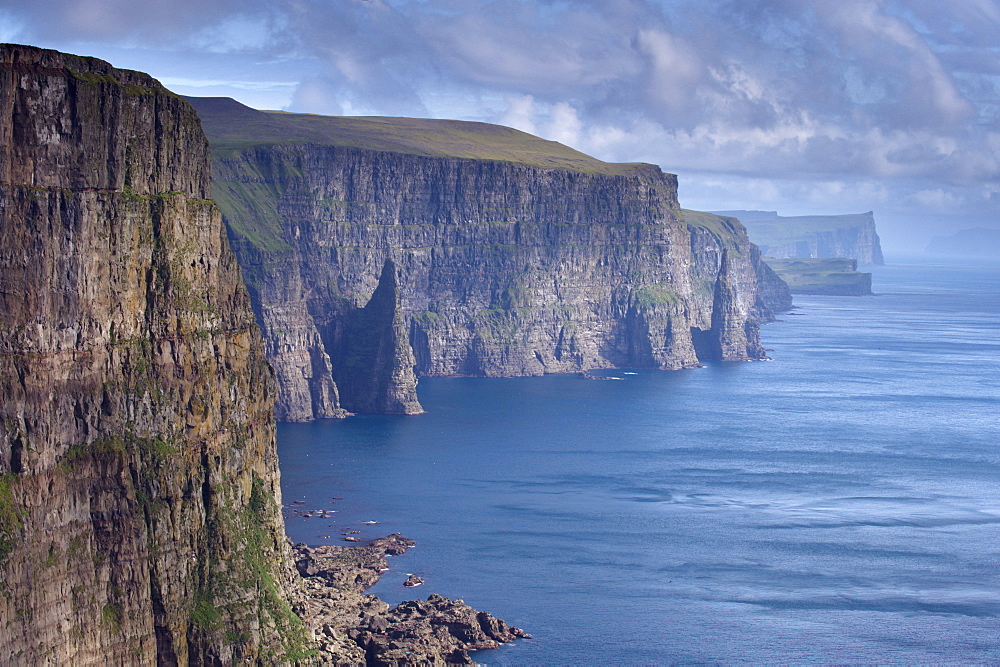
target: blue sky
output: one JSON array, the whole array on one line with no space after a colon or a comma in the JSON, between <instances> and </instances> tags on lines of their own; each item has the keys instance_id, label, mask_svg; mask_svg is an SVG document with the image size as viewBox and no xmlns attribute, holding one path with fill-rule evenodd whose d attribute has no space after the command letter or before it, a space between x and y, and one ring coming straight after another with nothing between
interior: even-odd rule
<instances>
[{"instance_id":1,"label":"blue sky","mask_svg":"<svg viewBox=\"0 0 1000 667\"><path fill-rule=\"evenodd\" d=\"M746 208L776 210L785 215L874 211L889 252L922 249L931 235L972 226L1000 227L1000 0L416 0L6 0L0 10L0 41L25 43L103 58L117 66L148 72L183 95L229 95L253 107L331 114L402 115L482 120L510 125L572 146L608 161L650 161L679 176L682 206L704 210Z\"/></svg>"}]
</instances>

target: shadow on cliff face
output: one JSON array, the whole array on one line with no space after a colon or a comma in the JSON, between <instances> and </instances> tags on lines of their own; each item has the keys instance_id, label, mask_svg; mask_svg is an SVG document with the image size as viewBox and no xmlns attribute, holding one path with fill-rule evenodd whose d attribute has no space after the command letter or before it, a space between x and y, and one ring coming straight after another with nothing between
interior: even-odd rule
<instances>
[{"instance_id":1,"label":"shadow on cliff face","mask_svg":"<svg viewBox=\"0 0 1000 667\"><path fill-rule=\"evenodd\" d=\"M691 338L697 357L700 362L715 361L721 359L721 351L718 340L718 336L711 330L703 330L697 327L691 327L690 332Z\"/></svg>"},{"instance_id":2,"label":"shadow on cliff face","mask_svg":"<svg viewBox=\"0 0 1000 667\"><path fill-rule=\"evenodd\" d=\"M363 308L349 310L340 319L339 325L328 338L334 378L340 393L341 405L350 412L389 414L418 414L423 412L416 395L415 361L400 303L397 270L393 260L386 258L378 284L371 298Z\"/></svg>"}]
</instances>

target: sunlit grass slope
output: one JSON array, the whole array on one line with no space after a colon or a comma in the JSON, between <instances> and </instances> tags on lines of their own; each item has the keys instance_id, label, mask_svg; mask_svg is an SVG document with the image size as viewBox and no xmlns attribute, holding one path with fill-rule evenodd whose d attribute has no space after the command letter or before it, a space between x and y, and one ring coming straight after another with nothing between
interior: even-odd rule
<instances>
[{"instance_id":1,"label":"sunlit grass slope","mask_svg":"<svg viewBox=\"0 0 1000 667\"><path fill-rule=\"evenodd\" d=\"M422 156L512 162L535 167L573 171L589 174L624 175L650 166L639 163L606 163L554 141L549 141L512 128L479 122L393 117L342 117L255 110L229 98L189 98L199 114L215 155L224 158L256 146L282 144L316 144L392 152Z\"/></svg>"},{"instance_id":2,"label":"sunlit grass slope","mask_svg":"<svg viewBox=\"0 0 1000 667\"><path fill-rule=\"evenodd\" d=\"M765 262L787 283L793 294L862 295L871 294L871 273L857 272L857 261L846 258L795 258L785 259L765 258Z\"/></svg>"},{"instance_id":3,"label":"sunlit grass slope","mask_svg":"<svg viewBox=\"0 0 1000 667\"><path fill-rule=\"evenodd\" d=\"M684 222L690 227L700 227L710 232L720 239L731 238L734 234L741 237L745 230L739 218L686 209L681 209L681 216Z\"/></svg>"}]
</instances>

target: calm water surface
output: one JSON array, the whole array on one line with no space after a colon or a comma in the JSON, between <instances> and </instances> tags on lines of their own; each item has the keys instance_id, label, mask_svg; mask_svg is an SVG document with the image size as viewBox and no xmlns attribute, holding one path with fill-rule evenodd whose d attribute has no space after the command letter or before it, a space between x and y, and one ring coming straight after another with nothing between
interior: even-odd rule
<instances>
[{"instance_id":1,"label":"calm water surface","mask_svg":"<svg viewBox=\"0 0 1000 667\"><path fill-rule=\"evenodd\" d=\"M717 364L684 372L611 372L622 381L590 381L571 376L513 379L422 379L418 390L427 414L414 417L369 416L278 427L284 501L305 500L303 507L337 509L336 520L288 518L287 530L294 541L341 544L341 530L363 530L363 538L401 531L419 546L392 561L392 568L372 591L391 603L435 593L458 597L529 631L535 638L476 655L477 661L500 664L652 664L704 662L998 662L1000 652L1000 265L902 264L875 269L875 297L796 297L797 309L762 330L774 362ZM401 587L408 573L419 573L428 583L414 590Z\"/></svg>"}]
</instances>

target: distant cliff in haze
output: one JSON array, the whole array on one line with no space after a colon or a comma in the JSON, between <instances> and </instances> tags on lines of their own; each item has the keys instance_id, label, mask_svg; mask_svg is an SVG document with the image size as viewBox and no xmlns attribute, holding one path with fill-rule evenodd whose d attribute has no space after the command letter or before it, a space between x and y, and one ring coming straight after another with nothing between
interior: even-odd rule
<instances>
[{"instance_id":1,"label":"distant cliff in haze","mask_svg":"<svg viewBox=\"0 0 1000 667\"><path fill-rule=\"evenodd\" d=\"M792 294L803 294L849 296L862 296L871 295L872 273L857 271L857 260L842 258L798 258L784 259L766 258L766 262L788 285Z\"/></svg>"},{"instance_id":2,"label":"distant cliff in haze","mask_svg":"<svg viewBox=\"0 0 1000 667\"><path fill-rule=\"evenodd\" d=\"M928 245L925 252L934 255L956 257L966 257L993 258L1000 257L1000 229L979 228L961 230L949 236L942 236L934 237Z\"/></svg>"},{"instance_id":3,"label":"distant cliff in haze","mask_svg":"<svg viewBox=\"0 0 1000 667\"><path fill-rule=\"evenodd\" d=\"M716 214L736 217L745 225L752 241L760 247L761 252L765 257L782 258L847 258L856 260L860 265L884 265L884 259L872 212L856 214L803 216L781 216L773 211L731 210L715 212Z\"/></svg>"}]
</instances>

